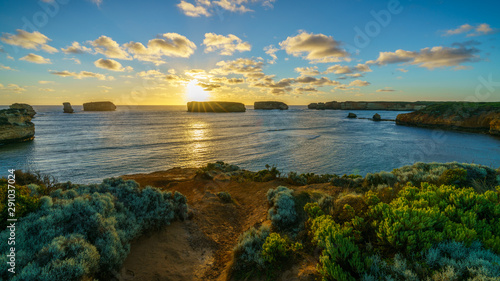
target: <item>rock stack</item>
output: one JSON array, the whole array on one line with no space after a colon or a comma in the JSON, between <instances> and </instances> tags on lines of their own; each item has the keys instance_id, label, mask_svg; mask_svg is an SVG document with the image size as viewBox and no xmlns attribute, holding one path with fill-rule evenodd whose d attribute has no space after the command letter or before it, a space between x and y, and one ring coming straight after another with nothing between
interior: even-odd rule
<instances>
[{"instance_id":1,"label":"rock stack","mask_svg":"<svg viewBox=\"0 0 500 281\"><path fill-rule=\"evenodd\" d=\"M63 104L64 108L63 109L64 113L74 113L74 111L70 103L68 102L64 102Z\"/></svg>"}]
</instances>

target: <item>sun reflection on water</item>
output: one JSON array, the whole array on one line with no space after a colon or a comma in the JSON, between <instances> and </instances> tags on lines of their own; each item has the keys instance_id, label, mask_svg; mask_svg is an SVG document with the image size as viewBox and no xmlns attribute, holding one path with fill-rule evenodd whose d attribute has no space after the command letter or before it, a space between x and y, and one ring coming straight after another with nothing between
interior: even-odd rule
<instances>
[{"instance_id":1,"label":"sun reflection on water","mask_svg":"<svg viewBox=\"0 0 500 281\"><path fill-rule=\"evenodd\" d=\"M210 154L212 150L209 140L212 133L210 126L206 123L201 121L197 121L192 123L188 125L187 134L187 139L188 145L186 158L188 166L194 167L203 165L210 158Z\"/></svg>"}]
</instances>

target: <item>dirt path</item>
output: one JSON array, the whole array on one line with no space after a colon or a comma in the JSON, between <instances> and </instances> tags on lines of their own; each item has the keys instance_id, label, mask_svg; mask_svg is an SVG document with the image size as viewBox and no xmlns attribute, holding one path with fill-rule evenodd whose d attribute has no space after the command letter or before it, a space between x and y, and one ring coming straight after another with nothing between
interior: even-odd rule
<instances>
[{"instance_id":1,"label":"dirt path","mask_svg":"<svg viewBox=\"0 0 500 281\"><path fill-rule=\"evenodd\" d=\"M204 180L196 177L196 169L173 169L168 171L124 176L125 179L132 179L144 186L149 185L157 187L163 190L178 191L186 196L192 213L190 219L184 222L176 222L162 230L144 235L132 244L131 251L120 272L122 280L170 280L228 280L228 274L232 259L232 250L236 244L240 234L253 226L258 226L267 220L267 205L266 194L269 188L278 186L279 182L255 183L239 183L222 178L218 180ZM215 195L222 191L229 192L235 203L224 203Z\"/></svg>"}]
</instances>

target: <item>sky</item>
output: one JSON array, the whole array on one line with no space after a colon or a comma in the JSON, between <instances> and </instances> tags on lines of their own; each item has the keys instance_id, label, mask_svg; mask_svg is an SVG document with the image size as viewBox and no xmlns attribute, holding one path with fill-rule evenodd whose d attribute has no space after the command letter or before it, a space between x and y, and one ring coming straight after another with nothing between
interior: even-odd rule
<instances>
[{"instance_id":1,"label":"sky","mask_svg":"<svg viewBox=\"0 0 500 281\"><path fill-rule=\"evenodd\" d=\"M203 101L234 101L252 105L254 101L274 100L302 106L312 102L347 101L500 101L500 54L499 50L500 22L498 1L398 0L381 1L367 0L339 1L327 0L75 0L0 0L0 105L22 102L37 105L59 105L64 102L80 105L85 102L109 100L118 105L180 105L192 100Z\"/></svg>"}]
</instances>

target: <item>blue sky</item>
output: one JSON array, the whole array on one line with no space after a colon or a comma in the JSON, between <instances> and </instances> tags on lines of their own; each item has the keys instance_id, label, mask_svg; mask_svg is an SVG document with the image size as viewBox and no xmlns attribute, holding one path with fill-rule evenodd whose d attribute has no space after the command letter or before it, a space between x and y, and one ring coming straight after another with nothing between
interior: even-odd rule
<instances>
[{"instance_id":1,"label":"blue sky","mask_svg":"<svg viewBox=\"0 0 500 281\"><path fill-rule=\"evenodd\" d=\"M34 104L59 104L65 101L77 104L89 101L110 100L118 104L182 104L190 100L232 100L250 104L257 100L280 100L292 104L305 104L318 101L373 100L462 100L499 101L500 74L498 68L500 57L498 49L500 21L498 17L499 4L494 1L483 1L479 4L468 1L362 1L224 0L171 0L167 1L95 0L32 0L26 1L1 1L0 6L0 104L23 102Z\"/></svg>"}]
</instances>

